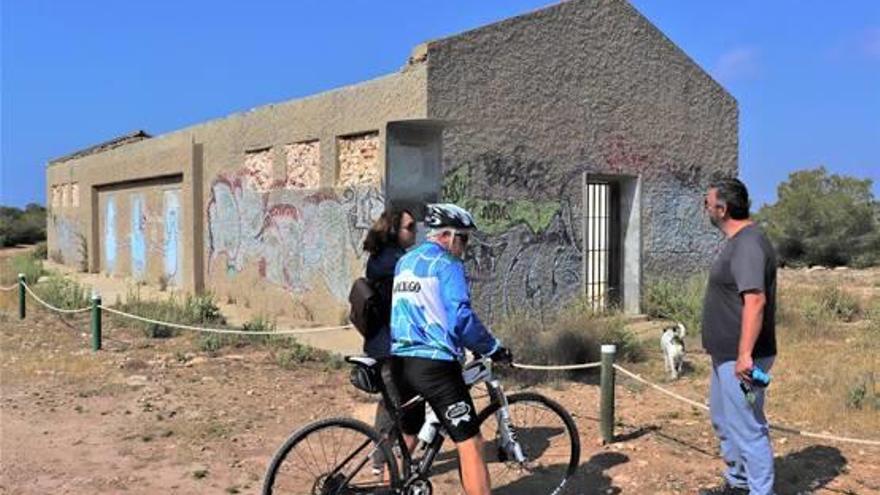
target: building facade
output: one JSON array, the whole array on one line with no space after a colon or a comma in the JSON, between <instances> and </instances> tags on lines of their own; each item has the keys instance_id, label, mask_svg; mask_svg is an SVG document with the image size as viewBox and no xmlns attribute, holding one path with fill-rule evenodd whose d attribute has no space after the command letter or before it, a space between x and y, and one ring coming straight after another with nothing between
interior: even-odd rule
<instances>
[{"instance_id":1,"label":"building facade","mask_svg":"<svg viewBox=\"0 0 880 495\"><path fill-rule=\"evenodd\" d=\"M362 272L365 259L359 246L368 227L387 205L414 206L437 200L457 202L474 211L482 232L472 243L468 256L476 306L490 320L517 310L550 311L583 296L598 310L614 305L638 313L644 285L663 277L704 269L720 241L702 217L702 195L711 177L737 175L737 104L731 96L624 0L575 0L418 46L399 73L307 98L264 107L156 137L138 133L50 162L47 172L49 251L52 258L89 270L233 298L271 315L282 313L319 322L339 322L345 315L349 283Z\"/></svg>"}]
</instances>

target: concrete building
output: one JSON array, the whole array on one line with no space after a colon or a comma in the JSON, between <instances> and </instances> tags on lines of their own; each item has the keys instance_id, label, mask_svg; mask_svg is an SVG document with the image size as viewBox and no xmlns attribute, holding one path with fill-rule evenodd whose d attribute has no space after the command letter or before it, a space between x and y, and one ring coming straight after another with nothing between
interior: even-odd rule
<instances>
[{"instance_id":1,"label":"concrete building","mask_svg":"<svg viewBox=\"0 0 880 495\"><path fill-rule=\"evenodd\" d=\"M586 297L598 310L617 303L629 312L638 312L644 286L660 277L703 269L720 241L702 217L702 195L710 177L737 175L737 103L727 92L624 0L574 0L418 46L399 73L306 98L268 106L155 137L140 132L52 161L47 170L50 256L88 270L228 296L271 315L282 313L321 322L339 322L345 313L348 287L364 266L360 244L372 220L389 204L412 205L440 199L460 203L474 212L483 232L471 245L469 261L476 304L488 320L515 310L550 311L577 297Z\"/></svg>"}]
</instances>

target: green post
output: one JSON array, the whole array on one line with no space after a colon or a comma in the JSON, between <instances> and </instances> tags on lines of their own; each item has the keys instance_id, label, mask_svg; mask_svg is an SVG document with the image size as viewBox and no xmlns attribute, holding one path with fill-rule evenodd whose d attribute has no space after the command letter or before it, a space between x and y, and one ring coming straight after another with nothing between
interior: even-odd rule
<instances>
[{"instance_id":1,"label":"green post","mask_svg":"<svg viewBox=\"0 0 880 495\"><path fill-rule=\"evenodd\" d=\"M25 275L21 273L18 274L19 288L19 318L23 320L26 316L26 305L25 282Z\"/></svg>"},{"instance_id":2,"label":"green post","mask_svg":"<svg viewBox=\"0 0 880 495\"><path fill-rule=\"evenodd\" d=\"M603 444L611 444L614 440L614 413L615 391L615 371L613 367L616 353L616 345L601 345L601 374L600 379L601 389L600 412L600 428Z\"/></svg>"},{"instance_id":3,"label":"green post","mask_svg":"<svg viewBox=\"0 0 880 495\"><path fill-rule=\"evenodd\" d=\"M101 311L100 304L101 306L101 296L94 293L91 299L92 305L91 317L92 335L92 350L97 351L101 349L102 343L102 334Z\"/></svg>"}]
</instances>

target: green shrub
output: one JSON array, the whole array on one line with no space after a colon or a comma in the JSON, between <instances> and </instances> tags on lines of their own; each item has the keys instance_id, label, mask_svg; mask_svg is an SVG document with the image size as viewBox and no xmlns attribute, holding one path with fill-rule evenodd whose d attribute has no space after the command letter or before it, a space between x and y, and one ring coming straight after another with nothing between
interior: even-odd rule
<instances>
[{"instance_id":1,"label":"green shrub","mask_svg":"<svg viewBox=\"0 0 880 495\"><path fill-rule=\"evenodd\" d=\"M853 295L835 286L826 286L819 291L818 296L818 304L836 320L848 322L855 320L860 313L860 309L858 301Z\"/></svg>"},{"instance_id":2,"label":"green shrub","mask_svg":"<svg viewBox=\"0 0 880 495\"><path fill-rule=\"evenodd\" d=\"M35 285L41 276L45 274L42 261L28 254L20 254L13 257L10 263L12 273L16 280L19 273L24 274L26 283L31 286Z\"/></svg>"},{"instance_id":3,"label":"green shrub","mask_svg":"<svg viewBox=\"0 0 880 495\"><path fill-rule=\"evenodd\" d=\"M847 408L856 409L870 408L880 411L880 395L876 394L874 374L869 372L858 378L852 386L848 389L846 402Z\"/></svg>"},{"instance_id":4,"label":"green shrub","mask_svg":"<svg viewBox=\"0 0 880 495\"><path fill-rule=\"evenodd\" d=\"M167 300L145 300L141 298L139 290L129 291L125 303L118 303L116 309L128 313L150 319L164 322L191 325L224 325L225 321L215 303L211 294L195 296L187 295L182 298L172 295ZM177 330L169 326L153 323L142 322L125 318L126 323L142 329L147 337L154 338L169 338L178 334Z\"/></svg>"},{"instance_id":5,"label":"green shrub","mask_svg":"<svg viewBox=\"0 0 880 495\"><path fill-rule=\"evenodd\" d=\"M36 244L35 249L31 252L34 259L42 260L46 260L48 257L48 249L46 241L41 241Z\"/></svg>"},{"instance_id":6,"label":"green shrub","mask_svg":"<svg viewBox=\"0 0 880 495\"><path fill-rule=\"evenodd\" d=\"M38 204L33 203L27 205L24 210L13 207L0 206L0 247L13 246L17 244L32 244L46 239L46 209Z\"/></svg>"},{"instance_id":7,"label":"green shrub","mask_svg":"<svg viewBox=\"0 0 880 495\"><path fill-rule=\"evenodd\" d=\"M224 347L241 347L250 344L264 344L271 341L275 337L270 335L249 335L235 334L201 333L199 346L202 351L213 353ZM243 325L240 330L244 332L273 332L277 329L275 324L263 316L258 316Z\"/></svg>"},{"instance_id":8,"label":"green shrub","mask_svg":"<svg viewBox=\"0 0 880 495\"><path fill-rule=\"evenodd\" d=\"M314 348L310 346L303 344L292 338L287 338L282 340L276 341L272 354L275 361L280 367L287 369L293 369L304 363L311 362L331 362L331 356L333 355L326 351Z\"/></svg>"},{"instance_id":9,"label":"green shrub","mask_svg":"<svg viewBox=\"0 0 880 495\"><path fill-rule=\"evenodd\" d=\"M54 306L63 309L79 309L90 306L90 290L74 280L59 276L54 275L33 287L35 293L42 299Z\"/></svg>"},{"instance_id":10,"label":"green shrub","mask_svg":"<svg viewBox=\"0 0 880 495\"><path fill-rule=\"evenodd\" d=\"M649 285L646 291L644 303L644 310L651 317L671 320L683 323L687 328L688 334L697 335L701 333L702 310L707 281L707 274L698 274L682 280L672 279L661 279Z\"/></svg>"},{"instance_id":11,"label":"green shrub","mask_svg":"<svg viewBox=\"0 0 880 495\"><path fill-rule=\"evenodd\" d=\"M780 263L788 266L813 265L837 266L850 264L864 266L880 261L876 255L880 250L880 206L874 198L871 179L864 179L829 173L823 166L815 169L797 171L790 174L788 180L779 184L777 191L778 202L762 207L756 216L775 245Z\"/></svg>"}]
</instances>

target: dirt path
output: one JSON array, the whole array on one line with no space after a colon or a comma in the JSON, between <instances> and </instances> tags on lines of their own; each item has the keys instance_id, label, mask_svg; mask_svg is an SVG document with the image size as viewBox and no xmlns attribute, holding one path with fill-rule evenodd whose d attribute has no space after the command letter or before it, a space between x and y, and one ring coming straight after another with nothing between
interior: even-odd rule
<instances>
[{"instance_id":1,"label":"dirt path","mask_svg":"<svg viewBox=\"0 0 880 495\"><path fill-rule=\"evenodd\" d=\"M149 341L133 330L110 328L107 334L105 351L95 354L88 351L87 320L65 320L34 309L23 323L9 311L0 313L0 369L2 373L0 493L117 493L148 494L257 493L268 460L290 431L314 419L337 415L352 415L369 420L374 400L347 384L347 372L312 363L294 370L280 369L263 348L230 349L215 358L191 353L194 344L186 337ZM698 487L714 483L722 466L707 419L703 414L652 392L626 386L618 387L619 443L601 447L597 441L597 387L580 383L565 383L556 387L540 387L540 391L563 403L576 416L583 446L582 463L571 493L630 493L634 494L695 493ZM780 493L880 493L880 450L775 436ZM697 399L704 395L706 385L702 379L689 377L671 386L677 391ZM447 473L435 479L435 493L458 493L454 468L440 468Z\"/></svg>"}]
</instances>

